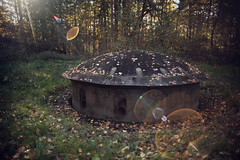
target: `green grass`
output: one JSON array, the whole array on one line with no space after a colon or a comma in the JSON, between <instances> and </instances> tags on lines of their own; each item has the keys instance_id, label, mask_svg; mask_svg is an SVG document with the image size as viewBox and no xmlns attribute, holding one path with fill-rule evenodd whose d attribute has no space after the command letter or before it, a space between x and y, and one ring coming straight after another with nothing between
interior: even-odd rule
<instances>
[{"instance_id":1,"label":"green grass","mask_svg":"<svg viewBox=\"0 0 240 160\"><path fill-rule=\"evenodd\" d=\"M49 117L53 112L46 103L48 95L54 91L71 83L60 75L68 69L80 63L82 60L72 61L68 61L69 59L65 59L62 55L59 61L59 57L54 60L46 60L46 52L41 55L37 56L41 58L33 60L34 56L29 58L29 61L14 61L1 65L1 74L0 76L1 82L0 86L1 90L1 126L0 124L1 132L1 143L6 144L1 146L0 150L5 151L9 146L8 142L13 141L18 144L14 147L26 146L35 153L36 159L48 159L50 155L45 155L48 144L43 141L39 141L40 136L52 137L57 130L51 127L51 123L54 123L55 120ZM13 156L12 153L1 153L1 157L8 156ZM35 132L39 129L39 133Z\"/></svg>"},{"instance_id":2,"label":"green grass","mask_svg":"<svg viewBox=\"0 0 240 160\"><path fill-rule=\"evenodd\" d=\"M209 96L209 97L213 95L211 94L217 94L217 96L221 96L224 98L228 97L229 95L236 94L240 89L240 82L239 84L240 78L240 67L238 66L211 66L204 64L199 64L195 66L198 68L209 75L209 79L202 84L202 88L208 90L210 95Z\"/></svg>"},{"instance_id":3,"label":"green grass","mask_svg":"<svg viewBox=\"0 0 240 160\"><path fill-rule=\"evenodd\" d=\"M154 152L150 152L150 148L154 147L154 136L156 131L142 132L130 132L115 131L102 127L98 127L86 122L79 122L75 120L74 116L70 116L63 113L57 113L55 109L50 108L47 102L48 97L53 95L56 92L70 86L70 81L62 77L61 74L68 69L82 62L76 58L70 58L65 55L57 55L57 53L45 52L38 55L32 56L21 61L15 61L1 64L0 69L1 69L0 78L1 82L0 86L1 108L0 113L1 117L0 126L0 159L10 159L14 156L20 159L34 158L35 159L91 159L113 159L117 158L130 159L142 159L143 157L151 159L160 159L161 157L156 148ZM235 93L240 89L239 82L239 67L223 66L212 67L207 65L198 65L199 69L209 74L211 78L202 85L205 90L209 89L207 93L210 98L213 94L220 94L226 97L230 94ZM21 147L24 147L23 151L21 153Z\"/></svg>"},{"instance_id":4,"label":"green grass","mask_svg":"<svg viewBox=\"0 0 240 160\"><path fill-rule=\"evenodd\" d=\"M108 134L105 134L103 129L98 130L88 123L80 123L75 121L73 117L69 117L62 113L57 113L47 105L47 98L55 92L55 91L63 89L70 85L70 81L62 77L61 74L68 69L79 64L82 60L69 61L69 59L63 60L58 60L46 59L45 53L42 55L38 55L39 58L35 59L31 57L26 61L14 61L1 65L1 111L1 122L0 126L1 130L0 136L1 148L1 158L11 158L14 156L20 159L22 159L34 157L34 159L55 159L59 158L68 159L97 159L100 157L104 159L111 159L114 157L121 157L126 155L118 150L123 147L127 141L123 138L127 133L112 133L108 130ZM135 148L131 150L132 156L136 157L138 152ZM8 148L13 146L8 142L13 142L14 150L9 152ZM123 139L121 143L112 143L119 139ZM24 152L19 151L20 147L24 147Z\"/></svg>"}]
</instances>

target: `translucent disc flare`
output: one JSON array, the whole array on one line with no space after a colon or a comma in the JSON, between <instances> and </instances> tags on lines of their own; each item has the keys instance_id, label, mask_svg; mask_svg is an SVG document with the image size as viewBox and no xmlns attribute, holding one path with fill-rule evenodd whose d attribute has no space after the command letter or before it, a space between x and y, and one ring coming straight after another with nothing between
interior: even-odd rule
<instances>
[{"instance_id":1,"label":"translucent disc flare","mask_svg":"<svg viewBox=\"0 0 240 160\"><path fill-rule=\"evenodd\" d=\"M201 152L199 149L198 142L203 138L205 130L205 126L204 125L202 116L197 112L195 110L189 109L180 109L173 112L167 116L166 120L161 122L160 127L159 126L157 133L156 131L155 142L156 146L162 157L162 158L173 159L186 159L184 158L191 159L196 159L200 158L201 154Z\"/></svg>"},{"instance_id":2,"label":"translucent disc flare","mask_svg":"<svg viewBox=\"0 0 240 160\"><path fill-rule=\"evenodd\" d=\"M160 120L164 115L164 110L162 108L156 107L158 108L154 108L152 112L153 117L157 120Z\"/></svg>"},{"instance_id":3,"label":"translucent disc flare","mask_svg":"<svg viewBox=\"0 0 240 160\"><path fill-rule=\"evenodd\" d=\"M164 120L164 116L165 112L164 110L166 105L166 99L162 92L159 90L151 90L146 92L141 96L140 96L135 105L134 109L134 113L136 117L139 121L146 122L152 122L161 121L162 117Z\"/></svg>"}]
</instances>

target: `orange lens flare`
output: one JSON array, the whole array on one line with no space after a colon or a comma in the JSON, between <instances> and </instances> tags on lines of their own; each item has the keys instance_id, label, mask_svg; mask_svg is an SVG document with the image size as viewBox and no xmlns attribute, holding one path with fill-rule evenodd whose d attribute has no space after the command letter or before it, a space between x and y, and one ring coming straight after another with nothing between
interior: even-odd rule
<instances>
[{"instance_id":1,"label":"orange lens flare","mask_svg":"<svg viewBox=\"0 0 240 160\"><path fill-rule=\"evenodd\" d=\"M72 39L76 38L76 36L77 36L79 32L79 28L78 27L74 27L72 28L68 31L66 36L67 40L74 40Z\"/></svg>"}]
</instances>

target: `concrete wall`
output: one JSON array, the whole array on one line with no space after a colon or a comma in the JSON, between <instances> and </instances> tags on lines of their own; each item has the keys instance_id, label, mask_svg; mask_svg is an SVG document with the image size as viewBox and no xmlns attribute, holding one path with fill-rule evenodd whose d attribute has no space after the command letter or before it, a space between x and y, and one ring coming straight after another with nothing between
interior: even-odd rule
<instances>
[{"instance_id":1,"label":"concrete wall","mask_svg":"<svg viewBox=\"0 0 240 160\"><path fill-rule=\"evenodd\" d=\"M159 91L162 96L158 102L164 110L166 115L178 109L182 108L186 108L197 109L199 98L199 92L200 90L199 83L188 85L175 86L167 87L128 87L96 85L77 81L72 81L72 100L73 108L79 112L96 118L105 119L109 119L117 121L121 121L132 122L130 121L141 122L146 120L149 121L154 121L152 114L147 115L149 102L145 105L140 102L139 98L151 90ZM147 110L142 113L138 112L136 116L136 110ZM151 110L152 108L148 109Z\"/></svg>"}]
</instances>

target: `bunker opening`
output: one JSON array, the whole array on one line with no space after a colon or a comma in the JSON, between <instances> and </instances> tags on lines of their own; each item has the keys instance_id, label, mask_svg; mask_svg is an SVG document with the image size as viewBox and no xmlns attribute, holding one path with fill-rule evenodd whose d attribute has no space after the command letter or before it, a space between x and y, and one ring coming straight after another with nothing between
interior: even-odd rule
<instances>
[{"instance_id":1,"label":"bunker opening","mask_svg":"<svg viewBox=\"0 0 240 160\"><path fill-rule=\"evenodd\" d=\"M81 88L79 92L80 103L80 107L84 109L86 109L87 102L86 101L86 93L84 88Z\"/></svg>"}]
</instances>

